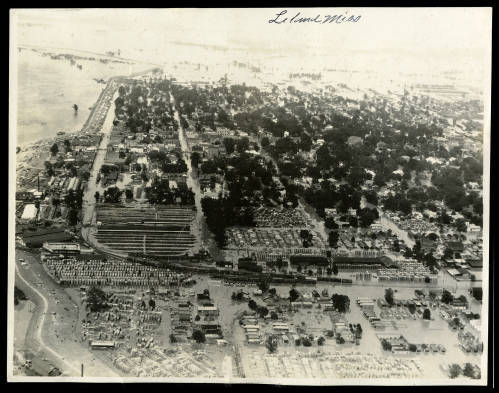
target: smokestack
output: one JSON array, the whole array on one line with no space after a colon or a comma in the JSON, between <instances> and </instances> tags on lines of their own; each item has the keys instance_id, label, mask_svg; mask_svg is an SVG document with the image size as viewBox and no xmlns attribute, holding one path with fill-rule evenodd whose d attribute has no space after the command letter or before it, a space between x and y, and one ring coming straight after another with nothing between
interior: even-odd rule
<instances>
[{"instance_id":1,"label":"smokestack","mask_svg":"<svg viewBox=\"0 0 499 393\"><path fill-rule=\"evenodd\" d=\"M40 191L40 188L39 175L37 177L37 191Z\"/></svg>"},{"instance_id":2,"label":"smokestack","mask_svg":"<svg viewBox=\"0 0 499 393\"><path fill-rule=\"evenodd\" d=\"M84 365L82 362L81 367L81 377L85 376L84 375Z\"/></svg>"}]
</instances>

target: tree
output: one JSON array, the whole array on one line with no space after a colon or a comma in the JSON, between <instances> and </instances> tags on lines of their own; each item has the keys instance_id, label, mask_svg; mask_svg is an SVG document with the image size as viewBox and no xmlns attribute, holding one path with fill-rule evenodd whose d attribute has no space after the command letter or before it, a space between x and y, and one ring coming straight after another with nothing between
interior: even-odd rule
<instances>
[{"instance_id":1,"label":"tree","mask_svg":"<svg viewBox=\"0 0 499 393\"><path fill-rule=\"evenodd\" d=\"M447 304L451 303L454 299L453 295L448 291L447 290L443 290L441 300L443 303Z\"/></svg>"},{"instance_id":2,"label":"tree","mask_svg":"<svg viewBox=\"0 0 499 393\"><path fill-rule=\"evenodd\" d=\"M423 319L428 320L432 319L431 318L431 313L429 309L428 308L424 308L426 309L423 312Z\"/></svg>"},{"instance_id":3,"label":"tree","mask_svg":"<svg viewBox=\"0 0 499 393\"><path fill-rule=\"evenodd\" d=\"M391 306L394 304L394 293L393 289L389 288L388 287L385 291L385 299L387 303Z\"/></svg>"},{"instance_id":4,"label":"tree","mask_svg":"<svg viewBox=\"0 0 499 393\"><path fill-rule=\"evenodd\" d=\"M195 317L195 321L199 321L201 318L199 314L198 313Z\"/></svg>"},{"instance_id":5,"label":"tree","mask_svg":"<svg viewBox=\"0 0 499 393\"><path fill-rule=\"evenodd\" d=\"M265 345L269 352L270 353L274 353L277 351L278 345L278 341L277 337L273 335L269 335L266 340Z\"/></svg>"},{"instance_id":6,"label":"tree","mask_svg":"<svg viewBox=\"0 0 499 393\"><path fill-rule=\"evenodd\" d=\"M149 301L149 305L150 309L154 310L156 306L156 304L154 300L154 299L151 298Z\"/></svg>"},{"instance_id":7,"label":"tree","mask_svg":"<svg viewBox=\"0 0 499 393\"><path fill-rule=\"evenodd\" d=\"M261 140L261 145L263 149L264 147L264 149L270 145L270 142L268 137L264 136Z\"/></svg>"},{"instance_id":8,"label":"tree","mask_svg":"<svg viewBox=\"0 0 499 393\"><path fill-rule=\"evenodd\" d=\"M54 143L51 147L50 149L52 156L56 156L59 151L59 147L58 147L57 143Z\"/></svg>"},{"instance_id":9,"label":"tree","mask_svg":"<svg viewBox=\"0 0 499 393\"><path fill-rule=\"evenodd\" d=\"M172 344L177 343L177 340L174 334L170 334L169 337L170 343Z\"/></svg>"},{"instance_id":10,"label":"tree","mask_svg":"<svg viewBox=\"0 0 499 393\"><path fill-rule=\"evenodd\" d=\"M395 252L400 252L400 247L398 239L397 238L394 242L393 249Z\"/></svg>"},{"instance_id":11,"label":"tree","mask_svg":"<svg viewBox=\"0 0 499 393\"><path fill-rule=\"evenodd\" d=\"M264 293L268 291L269 289L269 282L265 280L261 280L258 284L258 288Z\"/></svg>"},{"instance_id":12,"label":"tree","mask_svg":"<svg viewBox=\"0 0 499 393\"><path fill-rule=\"evenodd\" d=\"M386 340L387 339L383 339L382 338L381 343L383 350L387 351L391 351L392 347L391 343Z\"/></svg>"},{"instance_id":13,"label":"tree","mask_svg":"<svg viewBox=\"0 0 499 393\"><path fill-rule=\"evenodd\" d=\"M333 308L339 312L342 313L348 312L350 304L350 300L348 296L346 295L337 294L333 294L331 298L333 304Z\"/></svg>"},{"instance_id":14,"label":"tree","mask_svg":"<svg viewBox=\"0 0 499 393\"><path fill-rule=\"evenodd\" d=\"M463 370L463 375L468 377L471 378L475 378L475 369L471 363L467 362L468 363L465 363Z\"/></svg>"},{"instance_id":15,"label":"tree","mask_svg":"<svg viewBox=\"0 0 499 393\"><path fill-rule=\"evenodd\" d=\"M416 311L416 305L413 303L411 303L408 305L408 309L411 314L414 314Z\"/></svg>"},{"instance_id":16,"label":"tree","mask_svg":"<svg viewBox=\"0 0 499 393\"><path fill-rule=\"evenodd\" d=\"M68 213L68 224L71 226L76 226L78 222L78 210L74 209L70 209Z\"/></svg>"},{"instance_id":17,"label":"tree","mask_svg":"<svg viewBox=\"0 0 499 393\"><path fill-rule=\"evenodd\" d=\"M325 338L322 336L321 335L318 339L317 343L319 346L323 346L325 342Z\"/></svg>"},{"instance_id":18,"label":"tree","mask_svg":"<svg viewBox=\"0 0 499 393\"><path fill-rule=\"evenodd\" d=\"M258 306L256 302L252 299L251 298L248 302L248 307L252 310L257 310Z\"/></svg>"},{"instance_id":19,"label":"tree","mask_svg":"<svg viewBox=\"0 0 499 393\"><path fill-rule=\"evenodd\" d=\"M257 310L258 315L259 313L260 318L264 318L268 315L269 311L267 307L258 307Z\"/></svg>"},{"instance_id":20,"label":"tree","mask_svg":"<svg viewBox=\"0 0 499 393\"><path fill-rule=\"evenodd\" d=\"M449 248L448 247L444 250L443 259L448 260L448 259L452 259L454 255L453 251Z\"/></svg>"},{"instance_id":21,"label":"tree","mask_svg":"<svg viewBox=\"0 0 499 393\"><path fill-rule=\"evenodd\" d=\"M72 151L71 146L71 144L69 140L67 139L65 139L64 142L65 151L67 152L71 152Z\"/></svg>"},{"instance_id":22,"label":"tree","mask_svg":"<svg viewBox=\"0 0 499 393\"><path fill-rule=\"evenodd\" d=\"M301 229L303 230L300 230L300 237L305 240L307 240L309 238L310 234L311 233L307 230L305 229Z\"/></svg>"},{"instance_id":23,"label":"tree","mask_svg":"<svg viewBox=\"0 0 499 393\"><path fill-rule=\"evenodd\" d=\"M334 218L332 217L327 217L324 224L326 228L334 230L337 230L339 227Z\"/></svg>"},{"instance_id":24,"label":"tree","mask_svg":"<svg viewBox=\"0 0 499 393\"><path fill-rule=\"evenodd\" d=\"M337 231L333 230L334 231L329 232L328 239L329 246L336 249L339 238L339 235Z\"/></svg>"},{"instance_id":25,"label":"tree","mask_svg":"<svg viewBox=\"0 0 499 393\"><path fill-rule=\"evenodd\" d=\"M90 177L90 172L86 171L82 174L82 176L83 180L88 181Z\"/></svg>"},{"instance_id":26,"label":"tree","mask_svg":"<svg viewBox=\"0 0 499 393\"><path fill-rule=\"evenodd\" d=\"M235 140L231 138L224 138L223 142L226 150L226 153L229 155L233 153L235 148Z\"/></svg>"},{"instance_id":27,"label":"tree","mask_svg":"<svg viewBox=\"0 0 499 393\"><path fill-rule=\"evenodd\" d=\"M362 332L363 332L362 328L360 324L357 324L356 329L356 337L360 339L362 336Z\"/></svg>"},{"instance_id":28,"label":"tree","mask_svg":"<svg viewBox=\"0 0 499 393\"><path fill-rule=\"evenodd\" d=\"M206 340L205 333L204 335L203 331L197 329L193 331L192 338L198 343L204 343Z\"/></svg>"},{"instance_id":29,"label":"tree","mask_svg":"<svg viewBox=\"0 0 499 393\"><path fill-rule=\"evenodd\" d=\"M117 187L111 187L104 191L104 198L105 202L110 203L117 203L121 201L121 199L122 191Z\"/></svg>"},{"instance_id":30,"label":"tree","mask_svg":"<svg viewBox=\"0 0 499 393\"><path fill-rule=\"evenodd\" d=\"M290 302L294 302L300 297L300 293L294 288L292 288L289 292L289 296Z\"/></svg>"},{"instance_id":31,"label":"tree","mask_svg":"<svg viewBox=\"0 0 499 393\"><path fill-rule=\"evenodd\" d=\"M414 344L409 344L409 351L412 352L416 352L417 350L417 346Z\"/></svg>"},{"instance_id":32,"label":"tree","mask_svg":"<svg viewBox=\"0 0 499 393\"><path fill-rule=\"evenodd\" d=\"M483 292L482 288L480 287L475 287L473 288L472 289L472 295L476 300L480 301L482 300Z\"/></svg>"},{"instance_id":33,"label":"tree","mask_svg":"<svg viewBox=\"0 0 499 393\"><path fill-rule=\"evenodd\" d=\"M379 214L377 210L378 209L373 209L365 208L363 209L359 209L358 211L359 223L362 228L366 228L370 226L375 220L379 218Z\"/></svg>"},{"instance_id":34,"label":"tree","mask_svg":"<svg viewBox=\"0 0 499 393\"><path fill-rule=\"evenodd\" d=\"M97 312L103 310L107 308L107 295L103 290L96 286L92 285L87 292L87 296L86 301L89 308L91 312Z\"/></svg>"},{"instance_id":35,"label":"tree","mask_svg":"<svg viewBox=\"0 0 499 393\"><path fill-rule=\"evenodd\" d=\"M23 301L28 299L27 298L24 292L16 286L15 285L14 292L14 304L17 305L19 304L19 301Z\"/></svg>"},{"instance_id":36,"label":"tree","mask_svg":"<svg viewBox=\"0 0 499 393\"><path fill-rule=\"evenodd\" d=\"M272 320L277 320L278 318L278 314L276 312L272 311L270 314Z\"/></svg>"},{"instance_id":37,"label":"tree","mask_svg":"<svg viewBox=\"0 0 499 393\"><path fill-rule=\"evenodd\" d=\"M336 276L337 276L339 271L336 262L333 262L332 267L332 273Z\"/></svg>"},{"instance_id":38,"label":"tree","mask_svg":"<svg viewBox=\"0 0 499 393\"><path fill-rule=\"evenodd\" d=\"M457 364L451 364L449 367L449 374L450 378L454 379L460 375L462 371L461 367Z\"/></svg>"},{"instance_id":39,"label":"tree","mask_svg":"<svg viewBox=\"0 0 499 393\"><path fill-rule=\"evenodd\" d=\"M463 219L457 219L454 224L456 228L459 232L467 232L467 228L466 221Z\"/></svg>"},{"instance_id":40,"label":"tree","mask_svg":"<svg viewBox=\"0 0 499 393\"><path fill-rule=\"evenodd\" d=\"M94 197L96 201L96 203L98 203L100 199L100 194L97 190L94 195Z\"/></svg>"},{"instance_id":41,"label":"tree","mask_svg":"<svg viewBox=\"0 0 499 393\"><path fill-rule=\"evenodd\" d=\"M197 168L198 168L201 157L199 153L199 152L194 151L196 152L192 152L190 157L191 161L191 163L192 167Z\"/></svg>"}]
</instances>

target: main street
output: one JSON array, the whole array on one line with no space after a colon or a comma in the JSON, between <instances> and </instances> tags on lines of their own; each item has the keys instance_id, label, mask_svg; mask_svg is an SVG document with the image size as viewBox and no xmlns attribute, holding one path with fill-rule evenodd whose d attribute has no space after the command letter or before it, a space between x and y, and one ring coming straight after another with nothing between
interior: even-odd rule
<instances>
[{"instance_id":1,"label":"main street","mask_svg":"<svg viewBox=\"0 0 499 393\"><path fill-rule=\"evenodd\" d=\"M198 250L194 250L194 252L198 251L202 243L202 229L204 216L203 215L201 203L201 190L199 181L193 172L190 156L191 151L186 137L185 130L182 128L178 111L175 106L175 98L170 94L170 101L173 106L174 113L174 117L179 126L178 135L179 133L179 139L184 161L186 162L188 170L187 177L187 184L194 193L196 212L196 227L194 235L196 236L196 245L198 246Z\"/></svg>"},{"instance_id":2,"label":"main street","mask_svg":"<svg viewBox=\"0 0 499 393\"><path fill-rule=\"evenodd\" d=\"M99 145L94 159L86 189L85 190L83 196L83 217L84 229L88 225L92 225L95 205L95 192L97 191L102 194L104 190L99 183L97 185L97 177L105 158L113 125L114 115L114 101L108 111L103 125L101 131L102 138ZM113 102L116 97L117 92L116 91L113 97Z\"/></svg>"}]
</instances>

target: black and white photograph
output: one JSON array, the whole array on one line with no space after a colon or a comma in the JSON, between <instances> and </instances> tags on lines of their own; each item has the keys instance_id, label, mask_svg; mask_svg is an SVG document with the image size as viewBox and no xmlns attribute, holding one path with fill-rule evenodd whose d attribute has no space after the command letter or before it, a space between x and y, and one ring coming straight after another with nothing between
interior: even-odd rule
<instances>
[{"instance_id":1,"label":"black and white photograph","mask_svg":"<svg viewBox=\"0 0 499 393\"><path fill-rule=\"evenodd\" d=\"M9 44L8 274L7 381L12 382L160 382L295 385L486 385L490 376L489 247L492 7L316 7L272 8L73 8L10 9Z\"/></svg>"}]
</instances>

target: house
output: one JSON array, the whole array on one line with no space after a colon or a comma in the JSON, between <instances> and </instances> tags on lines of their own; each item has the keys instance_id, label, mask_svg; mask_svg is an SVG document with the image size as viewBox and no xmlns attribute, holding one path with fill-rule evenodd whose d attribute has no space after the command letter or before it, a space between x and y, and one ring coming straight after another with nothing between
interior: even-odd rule
<instances>
[{"instance_id":1,"label":"house","mask_svg":"<svg viewBox=\"0 0 499 393\"><path fill-rule=\"evenodd\" d=\"M475 269L480 270L483 268L483 260L479 258L466 258L465 260L469 267L473 270Z\"/></svg>"},{"instance_id":2,"label":"house","mask_svg":"<svg viewBox=\"0 0 499 393\"><path fill-rule=\"evenodd\" d=\"M94 340L96 341L91 341L90 345L91 349L115 349L116 345L117 344L113 341L100 341Z\"/></svg>"},{"instance_id":3,"label":"house","mask_svg":"<svg viewBox=\"0 0 499 393\"><path fill-rule=\"evenodd\" d=\"M468 306L467 302L463 301L462 301L459 299L454 299L450 304L454 309L459 310L465 310L469 307Z\"/></svg>"},{"instance_id":4,"label":"house","mask_svg":"<svg viewBox=\"0 0 499 393\"><path fill-rule=\"evenodd\" d=\"M347 141L347 143L351 146L357 145L362 143L363 141L361 137L355 136L350 136Z\"/></svg>"},{"instance_id":5,"label":"house","mask_svg":"<svg viewBox=\"0 0 499 393\"><path fill-rule=\"evenodd\" d=\"M431 240L431 239L426 238L422 238L421 240L420 238L421 249L424 253L428 253L428 252L436 250L437 243L436 242Z\"/></svg>"},{"instance_id":6,"label":"house","mask_svg":"<svg viewBox=\"0 0 499 393\"><path fill-rule=\"evenodd\" d=\"M197 313L202 317L218 317L219 313L219 312L218 308L214 305L212 306L198 306L197 309Z\"/></svg>"},{"instance_id":7,"label":"house","mask_svg":"<svg viewBox=\"0 0 499 393\"><path fill-rule=\"evenodd\" d=\"M20 191L16 192L16 201L31 201L34 199L34 195L33 192L25 191Z\"/></svg>"},{"instance_id":8,"label":"house","mask_svg":"<svg viewBox=\"0 0 499 393\"><path fill-rule=\"evenodd\" d=\"M219 338L222 338L222 330L220 325L218 324L202 323L198 324L198 325L205 334L215 335Z\"/></svg>"},{"instance_id":9,"label":"house","mask_svg":"<svg viewBox=\"0 0 499 393\"><path fill-rule=\"evenodd\" d=\"M461 277L464 279L470 279L471 275L471 273L466 269L460 267L460 268L456 269L459 271L460 278Z\"/></svg>"},{"instance_id":10,"label":"house","mask_svg":"<svg viewBox=\"0 0 499 393\"><path fill-rule=\"evenodd\" d=\"M458 257L457 253L458 254L462 253L464 250L464 246L462 242L460 241L449 241L445 243L446 247L452 251L453 255L453 257Z\"/></svg>"},{"instance_id":11,"label":"house","mask_svg":"<svg viewBox=\"0 0 499 393\"><path fill-rule=\"evenodd\" d=\"M38 211L37 206L36 208L35 204L29 204L25 205L23 212L20 219L23 220L28 221L33 220L37 217Z\"/></svg>"}]
</instances>

